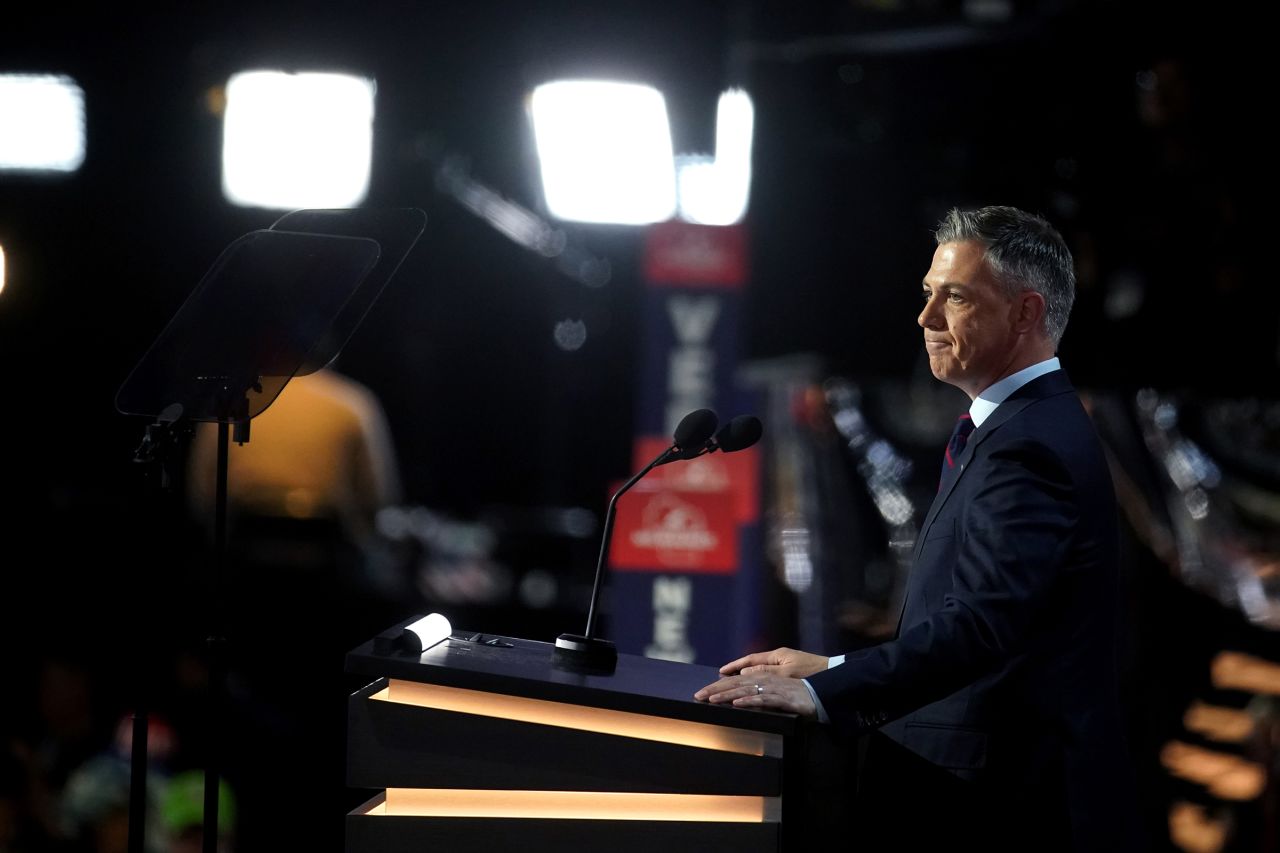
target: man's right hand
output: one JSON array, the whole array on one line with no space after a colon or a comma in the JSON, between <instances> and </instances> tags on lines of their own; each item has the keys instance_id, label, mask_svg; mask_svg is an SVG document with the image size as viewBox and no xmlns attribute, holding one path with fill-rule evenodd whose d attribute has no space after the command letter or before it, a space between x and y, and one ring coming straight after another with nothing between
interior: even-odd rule
<instances>
[{"instance_id":1,"label":"man's right hand","mask_svg":"<svg viewBox=\"0 0 1280 853\"><path fill-rule=\"evenodd\" d=\"M829 661L827 657L783 647L770 651L750 654L722 666L719 671L723 675L748 675L768 673L797 678L805 678L828 668Z\"/></svg>"}]
</instances>

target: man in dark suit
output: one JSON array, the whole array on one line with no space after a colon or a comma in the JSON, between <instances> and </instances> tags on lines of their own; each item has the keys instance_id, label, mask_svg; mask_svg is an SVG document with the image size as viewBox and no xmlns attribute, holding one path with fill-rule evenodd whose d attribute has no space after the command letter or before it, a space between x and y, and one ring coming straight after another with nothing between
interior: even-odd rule
<instances>
[{"instance_id":1,"label":"man in dark suit","mask_svg":"<svg viewBox=\"0 0 1280 853\"><path fill-rule=\"evenodd\" d=\"M924 308L918 318L933 375L964 390L974 403L958 424L945 454L939 488L918 538L896 637L873 647L834 659L784 648L745 656L720 668L724 678L694 694L699 700L798 713L868 737L859 794L858 850L972 842L983 850L1130 850L1139 844L1129 761L1119 710L1115 644L1118 609L1118 541L1115 497L1100 439L1055 355L1075 293L1072 257L1060 235L1046 221L1012 207L952 210L935 233L937 247L923 283Z\"/></svg>"}]
</instances>

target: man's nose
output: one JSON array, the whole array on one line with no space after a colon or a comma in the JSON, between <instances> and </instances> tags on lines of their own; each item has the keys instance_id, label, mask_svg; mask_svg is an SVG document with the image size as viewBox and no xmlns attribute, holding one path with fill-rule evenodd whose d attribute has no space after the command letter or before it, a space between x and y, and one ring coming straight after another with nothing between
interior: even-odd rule
<instances>
[{"instance_id":1,"label":"man's nose","mask_svg":"<svg viewBox=\"0 0 1280 853\"><path fill-rule=\"evenodd\" d=\"M924 328L929 328L936 329L941 327L935 299L930 297L926 302L924 307L918 316L917 321L918 325Z\"/></svg>"}]
</instances>

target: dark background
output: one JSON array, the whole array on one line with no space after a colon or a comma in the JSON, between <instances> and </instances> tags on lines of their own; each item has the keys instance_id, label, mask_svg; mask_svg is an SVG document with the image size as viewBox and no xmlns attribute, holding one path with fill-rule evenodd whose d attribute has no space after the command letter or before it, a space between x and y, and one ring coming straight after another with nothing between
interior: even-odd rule
<instances>
[{"instance_id":1,"label":"dark background","mask_svg":"<svg viewBox=\"0 0 1280 853\"><path fill-rule=\"evenodd\" d=\"M198 656L212 617L209 598L190 594L203 580L180 509L151 494L131 458L147 420L116 412L114 394L223 247L250 230L268 227L280 212L231 206L220 194L220 119L207 102L232 72L256 67L352 71L378 80L372 183L366 207L421 207L428 229L344 352L338 367L375 390L388 413L408 503L466 521L492 511L581 506L601 516L610 484L628 475L638 357L639 231L620 227L565 225L574 241L612 263L611 283L589 289L508 240L435 188L434 171L444 157L460 156L474 178L529 209L543 210L522 99L537 82L573 75L644 80L666 94L678 152L711 150L717 93L734 84L748 89L757 109L743 360L812 353L830 374L873 380L919 376L918 283L932 252L931 229L951 205L1011 204L1042 213L1060 227L1078 258L1080 294L1060 355L1079 386L1118 394L1150 386L1208 397L1273 393L1280 322L1262 267L1261 187L1270 179L1261 29L1246 4L857 2L216 4L177 11L7 9L0 31L0 71L69 73L86 92L87 161L71 176L0 175L0 231L9 281L0 296L0 536L0 631L14 697L31 695L44 658L61 656L89 665L106 708L131 708L137 673L167 672L180 650ZM310 589L279 610L276 626L237 651L250 679L331 685L343 651L424 604L412 598L356 606L339 591ZM342 688L337 684L307 727L282 700L272 721L240 719L247 762L313 767L323 783L296 798L329 833L340 832ZM511 609L488 615L488 629L541 639L578 626L578 610L571 625ZM555 347L552 329L562 319L584 320L588 342L574 353ZM591 572L595 553L589 546L564 552L566 576ZM310 650L291 624L322 616ZM275 731L289 732L277 756L259 749ZM7 710L17 728L30 712L19 703Z\"/></svg>"}]
</instances>

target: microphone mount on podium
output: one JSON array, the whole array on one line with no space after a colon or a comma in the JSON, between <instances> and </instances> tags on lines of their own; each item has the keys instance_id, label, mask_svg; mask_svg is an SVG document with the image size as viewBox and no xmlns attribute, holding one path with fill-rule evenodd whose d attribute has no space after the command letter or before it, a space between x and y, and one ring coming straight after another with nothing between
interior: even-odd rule
<instances>
[{"instance_id":1,"label":"microphone mount on podium","mask_svg":"<svg viewBox=\"0 0 1280 853\"><path fill-rule=\"evenodd\" d=\"M608 555L618 499L654 468L673 461L690 459L719 450L732 452L752 446L761 437L762 423L754 416L738 416L717 431L718 417L710 409L700 409L689 413L680 421L673 435L673 443L630 479L614 494L608 506L584 635L565 633L557 637L553 651L554 660L574 668L611 673L616 666L617 650L614 643L596 636L597 614L605 561Z\"/></svg>"}]
</instances>

